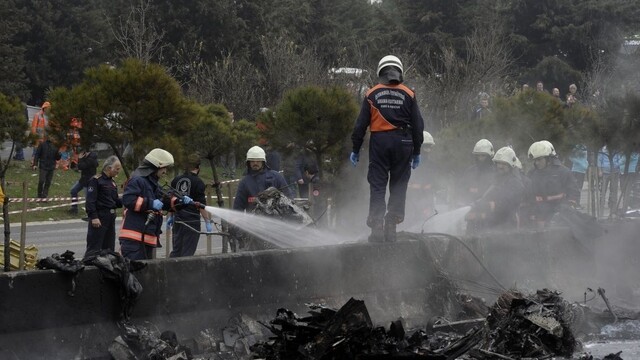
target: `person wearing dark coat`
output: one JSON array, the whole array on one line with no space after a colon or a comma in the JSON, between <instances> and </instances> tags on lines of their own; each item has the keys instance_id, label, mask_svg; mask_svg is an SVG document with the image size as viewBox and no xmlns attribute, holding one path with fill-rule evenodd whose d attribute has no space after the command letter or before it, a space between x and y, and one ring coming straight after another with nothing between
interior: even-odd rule
<instances>
[{"instance_id":1,"label":"person wearing dark coat","mask_svg":"<svg viewBox=\"0 0 640 360\"><path fill-rule=\"evenodd\" d=\"M45 199L47 198L56 165L56 161L60 159L61 155L58 149L49 139L46 139L39 144L33 156L32 169L34 170L39 168L38 193L38 198Z\"/></svg>"},{"instance_id":2,"label":"person wearing dark coat","mask_svg":"<svg viewBox=\"0 0 640 360\"><path fill-rule=\"evenodd\" d=\"M120 248L122 255L131 260L140 260L151 259L153 255L153 249L161 246L159 241L162 230L163 216L162 211L176 210L182 206L192 204L193 200L187 196L178 197L173 194L168 194L164 192L159 184L160 178L166 176L168 167L172 166L174 162L173 156L165 150L157 148L150 151L145 157L143 162L134 172L125 186L122 201L124 208L123 221L119 236Z\"/></svg>"},{"instance_id":3,"label":"person wearing dark coat","mask_svg":"<svg viewBox=\"0 0 640 360\"><path fill-rule=\"evenodd\" d=\"M86 206L88 219L87 246L84 259L98 254L103 250L115 251L115 247L116 225L115 226L116 213L116 209L122 207L122 200L119 198L117 185L113 179L118 175L122 168L119 159L115 156L110 156L105 160L101 174L94 176L88 180Z\"/></svg>"},{"instance_id":4,"label":"person wearing dark coat","mask_svg":"<svg viewBox=\"0 0 640 360\"><path fill-rule=\"evenodd\" d=\"M529 158L534 161L534 168L527 174L531 181L531 198L527 200L532 204L531 220L539 227L543 227L548 226L551 219L559 210L561 204L567 203L575 207L577 203L579 192L575 179L569 169L562 165L557 156L555 150L550 142L544 140L533 143L530 147L528 153Z\"/></svg>"},{"instance_id":5,"label":"person wearing dark coat","mask_svg":"<svg viewBox=\"0 0 640 360\"><path fill-rule=\"evenodd\" d=\"M72 205L69 212L74 215L78 214L78 204L77 204L79 192L84 189L86 195L86 189L91 178L96 175L98 164L98 155L94 152L88 151L84 151L79 154L77 169L81 172L80 179L74 184L70 190L70 194L72 198Z\"/></svg>"},{"instance_id":6,"label":"person wearing dark coat","mask_svg":"<svg viewBox=\"0 0 640 360\"><path fill-rule=\"evenodd\" d=\"M517 158L514 151L508 147L503 147L496 152L492 160L496 165L495 179L492 185L484 193L482 197L474 202L465 218L467 222L467 233L474 233L479 231L501 229L515 229L518 224L517 214L523 199L524 191L524 186L517 172L516 164Z\"/></svg>"}]
</instances>

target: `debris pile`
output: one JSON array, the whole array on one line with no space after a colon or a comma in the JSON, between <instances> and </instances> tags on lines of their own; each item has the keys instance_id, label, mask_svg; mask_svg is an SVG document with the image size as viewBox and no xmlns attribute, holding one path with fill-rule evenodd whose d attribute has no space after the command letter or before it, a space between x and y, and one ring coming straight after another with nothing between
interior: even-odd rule
<instances>
[{"instance_id":1,"label":"debris pile","mask_svg":"<svg viewBox=\"0 0 640 360\"><path fill-rule=\"evenodd\" d=\"M258 194L253 212L253 214L277 218L281 220L297 223L304 225L308 225L313 223L313 219L306 213L304 209L297 205L280 191L274 187L270 187Z\"/></svg>"},{"instance_id":2,"label":"debris pile","mask_svg":"<svg viewBox=\"0 0 640 360\"><path fill-rule=\"evenodd\" d=\"M113 341L108 350L113 359L118 360L135 360L139 359L170 360L185 360L194 359L190 349L178 343L176 333L167 330L160 335L144 327L123 323L124 334L118 337Z\"/></svg>"},{"instance_id":3,"label":"debris pile","mask_svg":"<svg viewBox=\"0 0 640 360\"><path fill-rule=\"evenodd\" d=\"M574 337L571 327L573 316L572 305L563 299L558 292L545 289L528 296L513 290L503 293L492 307L487 318L486 328L487 338L483 343L480 349L514 358L542 358L550 355L559 356L571 356L577 348L578 343Z\"/></svg>"},{"instance_id":4,"label":"debris pile","mask_svg":"<svg viewBox=\"0 0 640 360\"><path fill-rule=\"evenodd\" d=\"M308 305L310 316L300 317L286 309L278 309L275 318L265 325L275 336L252 347L255 358L272 359L453 359L460 357L467 359L548 359L562 356L570 358L581 345L574 337L571 327L574 316L574 306L563 299L558 292L545 289L529 296L514 290L503 293L492 307L485 321L478 319L456 322L467 326L460 327L446 326L432 326L426 330L420 329L407 336L401 319L392 323L388 331L383 327L374 327L363 301L351 299L338 311L319 305ZM611 354L609 359L619 358L619 354ZM450 332L436 331L441 328ZM594 359L586 355L583 359Z\"/></svg>"},{"instance_id":5,"label":"debris pile","mask_svg":"<svg viewBox=\"0 0 640 360\"><path fill-rule=\"evenodd\" d=\"M74 252L67 250L61 255L55 253L48 257L38 260L35 266L39 269L54 269L71 276L71 290L67 293L71 296L75 295L76 284L75 279L78 274L85 268L81 261L74 258Z\"/></svg>"},{"instance_id":6,"label":"debris pile","mask_svg":"<svg viewBox=\"0 0 640 360\"><path fill-rule=\"evenodd\" d=\"M107 250L102 250L101 252L95 253L85 257L83 260L84 264L96 266L100 271L101 275L105 278L116 282L118 286L121 304L121 309L120 318L125 320L129 319L134 306L143 289L139 281L132 273L140 270L146 267L146 263L125 258L121 254Z\"/></svg>"}]
</instances>

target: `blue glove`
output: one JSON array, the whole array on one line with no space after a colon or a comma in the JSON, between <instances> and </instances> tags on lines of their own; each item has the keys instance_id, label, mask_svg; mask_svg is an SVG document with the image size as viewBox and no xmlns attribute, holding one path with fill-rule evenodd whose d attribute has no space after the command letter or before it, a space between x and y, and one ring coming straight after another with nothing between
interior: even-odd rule
<instances>
[{"instance_id":1,"label":"blue glove","mask_svg":"<svg viewBox=\"0 0 640 360\"><path fill-rule=\"evenodd\" d=\"M157 211L161 210L163 206L163 202L162 201L158 199L154 199L153 201L152 208Z\"/></svg>"},{"instance_id":2,"label":"blue glove","mask_svg":"<svg viewBox=\"0 0 640 360\"><path fill-rule=\"evenodd\" d=\"M358 161L359 161L359 154L354 152L351 152L350 157L349 157L351 162L354 167L356 166Z\"/></svg>"},{"instance_id":3,"label":"blue glove","mask_svg":"<svg viewBox=\"0 0 640 360\"><path fill-rule=\"evenodd\" d=\"M211 233L213 232L213 228L212 224L209 220L205 220L205 225L207 233Z\"/></svg>"},{"instance_id":4,"label":"blue glove","mask_svg":"<svg viewBox=\"0 0 640 360\"><path fill-rule=\"evenodd\" d=\"M167 229L172 228L174 224L174 216L170 215L167 219L166 224Z\"/></svg>"},{"instance_id":5,"label":"blue glove","mask_svg":"<svg viewBox=\"0 0 640 360\"><path fill-rule=\"evenodd\" d=\"M190 197L186 196L183 196L182 199L182 203L186 205L194 203L193 202L193 201Z\"/></svg>"},{"instance_id":6,"label":"blue glove","mask_svg":"<svg viewBox=\"0 0 640 360\"><path fill-rule=\"evenodd\" d=\"M417 154L419 155L413 155L412 158L411 163L411 167L412 169L416 169L419 165L421 160L421 155Z\"/></svg>"}]
</instances>

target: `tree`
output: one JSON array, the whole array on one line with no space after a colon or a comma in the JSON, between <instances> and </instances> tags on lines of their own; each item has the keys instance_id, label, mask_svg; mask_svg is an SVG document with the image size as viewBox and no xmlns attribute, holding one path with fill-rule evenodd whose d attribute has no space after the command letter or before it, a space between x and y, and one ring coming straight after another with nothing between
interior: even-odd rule
<instances>
[{"instance_id":1,"label":"tree","mask_svg":"<svg viewBox=\"0 0 640 360\"><path fill-rule=\"evenodd\" d=\"M75 117L83 119L83 126L80 132L83 144L102 142L109 144L117 156L122 159L124 147L128 144L133 148L133 160L138 160L152 148L161 147L176 155L180 154L183 147L179 140L193 127L194 112L198 109L183 97L179 85L159 64L144 64L138 60L128 59L119 67L114 68L104 65L88 69L82 82L71 89L57 88L51 92L52 112L51 125L62 137L69 127L69 119Z\"/></svg>"},{"instance_id":2,"label":"tree","mask_svg":"<svg viewBox=\"0 0 640 360\"><path fill-rule=\"evenodd\" d=\"M0 141L3 142L9 140L13 142L11 150L8 157L5 162L0 161L0 178L4 179L4 175L15 150L13 145L17 142L26 143L28 138L27 134L28 130L28 124L25 118L24 104L20 102L19 98L15 97L9 97L0 92Z\"/></svg>"},{"instance_id":3,"label":"tree","mask_svg":"<svg viewBox=\"0 0 640 360\"><path fill-rule=\"evenodd\" d=\"M288 143L293 143L301 148L305 147L315 155L321 177L325 167L332 173L336 173L342 162L341 160L347 158L344 154L345 144L352 129L358 110L356 102L346 89L338 87L324 87L309 86L295 89L287 93L274 113L266 114L261 118L266 127L265 134L268 141L276 148L284 149Z\"/></svg>"},{"instance_id":4,"label":"tree","mask_svg":"<svg viewBox=\"0 0 640 360\"><path fill-rule=\"evenodd\" d=\"M0 64L0 93L7 94L13 96L18 96L25 101L28 99L28 91L26 85L26 75L24 69L26 64L24 56L25 50L23 46L14 43L14 38L19 31L23 31L29 27L24 19L24 15L22 11L16 7L16 0L8 0L0 9Z\"/></svg>"},{"instance_id":5,"label":"tree","mask_svg":"<svg viewBox=\"0 0 640 360\"><path fill-rule=\"evenodd\" d=\"M122 58L134 58L139 60L146 64L152 61L159 61L162 56L162 51L165 46L163 42L164 31L158 30L158 25L152 22L153 14L153 9L151 5L152 0L139 0L135 5L131 4L129 13L125 19L120 18L118 24L111 24L111 30L120 47L119 53Z\"/></svg>"},{"instance_id":6,"label":"tree","mask_svg":"<svg viewBox=\"0 0 640 360\"><path fill-rule=\"evenodd\" d=\"M102 1L98 0L78 1L63 1L43 0L41 1L23 1L19 3L24 7L21 14L28 22L29 27L23 28L13 37L13 45L25 48L24 56L26 60L25 70L32 103L41 104L48 89L58 86L71 86L81 80L83 69L109 60L108 40L106 38L109 33L104 17L100 14Z\"/></svg>"}]
</instances>

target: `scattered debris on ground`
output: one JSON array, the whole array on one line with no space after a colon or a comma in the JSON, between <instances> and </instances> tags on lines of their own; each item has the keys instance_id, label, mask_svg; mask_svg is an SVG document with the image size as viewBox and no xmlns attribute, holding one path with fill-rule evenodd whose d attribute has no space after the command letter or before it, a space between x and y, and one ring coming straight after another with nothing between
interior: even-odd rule
<instances>
[{"instance_id":1,"label":"scattered debris on ground","mask_svg":"<svg viewBox=\"0 0 640 360\"><path fill-rule=\"evenodd\" d=\"M52 269L57 270L71 277L71 289L68 293L70 297L75 295L76 284L75 278L84 268L84 264L79 260L74 258L74 252L68 250L60 255L55 253L48 257L38 260L35 266L39 269Z\"/></svg>"},{"instance_id":2,"label":"scattered debris on ground","mask_svg":"<svg viewBox=\"0 0 640 360\"><path fill-rule=\"evenodd\" d=\"M125 258L121 254L108 250L102 250L101 252L84 257L83 263L95 266L100 270L101 275L105 278L116 282L118 286L121 305L120 320L128 320L140 294L143 290L142 286L138 280L132 273L140 270L146 267L146 263Z\"/></svg>"}]
</instances>

